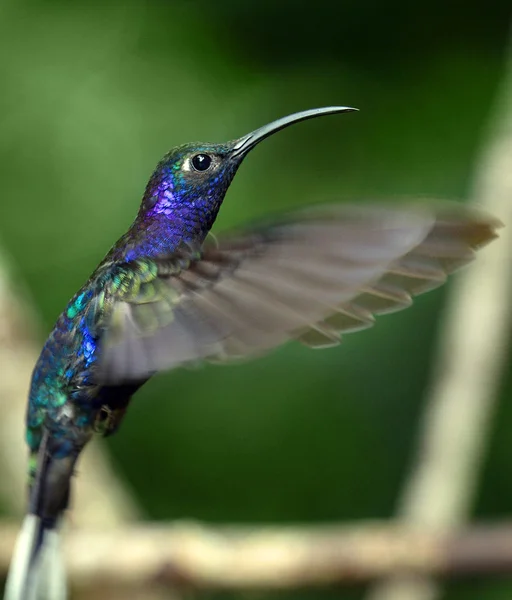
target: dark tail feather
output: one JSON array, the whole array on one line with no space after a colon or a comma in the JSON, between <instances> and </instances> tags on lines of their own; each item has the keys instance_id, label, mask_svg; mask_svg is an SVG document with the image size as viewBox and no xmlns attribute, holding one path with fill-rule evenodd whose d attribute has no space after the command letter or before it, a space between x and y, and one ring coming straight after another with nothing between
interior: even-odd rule
<instances>
[{"instance_id":1,"label":"dark tail feather","mask_svg":"<svg viewBox=\"0 0 512 600\"><path fill-rule=\"evenodd\" d=\"M60 549L59 530L60 518L68 503L70 478L72 474L76 457L56 458L52 457L48 449L49 433L45 432L39 451L36 477L30 493L29 512L25 518L15 548L6 583L4 600L38 600L43 598L54 600L66 600L67 596L65 574Z\"/></svg>"}]
</instances>

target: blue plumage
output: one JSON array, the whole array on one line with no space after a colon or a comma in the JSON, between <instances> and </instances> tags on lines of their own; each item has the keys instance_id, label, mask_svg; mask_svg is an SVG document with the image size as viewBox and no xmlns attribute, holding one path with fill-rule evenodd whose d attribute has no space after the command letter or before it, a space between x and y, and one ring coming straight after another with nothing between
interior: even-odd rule
<instances>
[{"instance_id":1,"label":"blue plumage","mask_svg":"<svg viewBox=\"0 0 512 600\"><path fill-rule=\"evenodd\" d=\"M227 361L261 354L292 337L314 348L337 344L341 334L371 326L374 316L409 306L412 296L442 284L446 275L472 259L475 250L494 238L499 223L490 217L451 206L442 208L360 207L332 206L303 211L222 239L216 244L205 243L228 188L244 157L258 142L292 123L320 115L354 110L343 107L329 107L291 115L232 142L221 144L188 144L174 149L161 160L147 185L137 217L127 233L116 244L59 317L44 346L33 373L26 419L26 439L30 450L28 511L17 546L6 587L5 600L36 600L49 592L54 600L64 600L66 588L58 562L58 528L70 497L70 485L77 459L94 432L109 435L118 429L133 394L155 373L197 360Z\"/></svg>"}]
</instances>

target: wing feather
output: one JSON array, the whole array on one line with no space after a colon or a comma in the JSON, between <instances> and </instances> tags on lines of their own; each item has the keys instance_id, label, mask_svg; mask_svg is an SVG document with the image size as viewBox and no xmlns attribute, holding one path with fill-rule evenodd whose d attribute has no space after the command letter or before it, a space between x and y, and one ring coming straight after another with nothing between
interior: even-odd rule
<instances>
[{"instance_id":1,"label":"wing feather","mask_svg":"<svg viewBox=\"0 0 512 600\"><path fill-rule=\"evenodd\" d=\"M146 377L153 373L199 359L223 361L261 354L291 338L313 347L323 347L339 343L341 333L361 330L372 326L376 315L392 312L411 306L413 296L442 285L450 273L471 261L479 248L494 239L500 223L487 215L459 206L445 205L434 207L341 206L308 209L256 229L218 239L215 245L198 249L184 247L170 256L154 261L141 259L133 265L124 266L126 281L116 286L114 307L103 337L99 379L110 384Z\"/></svg>"}]
</instances>

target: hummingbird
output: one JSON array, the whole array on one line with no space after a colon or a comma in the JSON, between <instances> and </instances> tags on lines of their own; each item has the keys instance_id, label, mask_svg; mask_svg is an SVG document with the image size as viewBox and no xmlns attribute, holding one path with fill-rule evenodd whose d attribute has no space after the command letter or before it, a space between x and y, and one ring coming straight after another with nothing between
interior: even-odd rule
<instances>
[{"instance_id":1,"label":"hummingbird","mask_svg":"<svg viewBox=\"0 0 512 600\"><path fill-rule=\"evenodd\" d=\"M474 259L475 251L495 238L501 222L490 216L455 203L420 202L408 205L376 203L312 205L213 239L209 234L227 191L242 161L261 141L288 126L312 118L357 110L349 107L335 106L308 110L286 116L228 143L189 143L170 150L158 164L147 184L136 219L61 313L43 348L32 375L26 418L26 440L29 451L27 512L15 549L6 587L5 600L65 599L67 595L64 571L60 561L59 532L70 499L71 483L78 458L94 434L111 435L118 430L133 395L155 373L202 361L227 362L259 356L292 338L315 349L339 344L341 334L372 327L376 316L409 307L414 296L442 285L450 273Z\"/></svg>"}]
</instances>

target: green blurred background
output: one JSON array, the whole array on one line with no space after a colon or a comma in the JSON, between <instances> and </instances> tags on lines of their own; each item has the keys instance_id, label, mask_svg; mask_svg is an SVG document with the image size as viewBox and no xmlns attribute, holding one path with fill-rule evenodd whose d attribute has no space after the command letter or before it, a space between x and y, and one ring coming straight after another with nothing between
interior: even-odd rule
<instances>
[{"instance_id":1,"label":"green blurred background","mask_svg":"<svg viewBox=\"0 0 512 600\"><path fill-rule=\"evenodd\" d=\"M0 172L2 191L0 237L36 301L42 320L41 341L63 306L134 217L143 188L156 162L169 147L191 140L220 141L237 137L279 116L314 106L345 104L361 108L360 114L325 118L292 127L262 144L242 166L224 204L216 229L233 226L275 210L328 199L350 200L424 194L464 199L501 75L510 17L510 2L420 0L293 2L200 0L167 2L3 0L0 4ZM210 522L272 523L348 521L391 517L412 456L443 305L449 287L419 298L412 310L381 319L374 329L346 338L339 348L317 353L292 344L263 359L243 365L182 370L153 379L136 397L120 433L107 442L118 469L130 484L149 519L200 519ZM512 501L509 434L512 424L511 377L505 383L475 509L475 518L509 517ZM488 580L449 584L446 599L508 599L512 593L510 582ZM362 598L362 589L280 595L295 599Z\"/></svg>"}]
</instances>

